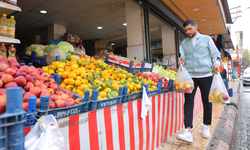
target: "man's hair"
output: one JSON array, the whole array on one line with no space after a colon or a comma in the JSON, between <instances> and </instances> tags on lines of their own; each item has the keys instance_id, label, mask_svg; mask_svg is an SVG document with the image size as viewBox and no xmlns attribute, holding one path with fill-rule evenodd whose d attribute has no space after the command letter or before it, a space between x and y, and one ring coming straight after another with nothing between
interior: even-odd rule
<instances>
[{"instance_id":1,"label":"man's hair","mask_svg":"<svg viewBox=\"0 0 250 150\"><path fill-rule=\"evenodd\" d=\"M185 27L186 26L190 24L193 26L197 25L196 21L193 19L190 19L186 20L183 24L184 29Z\"/></svg>"}]
</instances>

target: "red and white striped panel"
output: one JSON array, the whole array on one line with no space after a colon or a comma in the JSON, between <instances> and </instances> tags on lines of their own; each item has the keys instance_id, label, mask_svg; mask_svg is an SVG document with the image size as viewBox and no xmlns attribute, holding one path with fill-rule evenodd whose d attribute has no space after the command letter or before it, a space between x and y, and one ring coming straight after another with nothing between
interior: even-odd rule
<instances>
[{"instance_id":1,"label":"red and white striped panel","mask_svg":"<svg viewBox=\"0 0 250 150\"><path fill-rule=\"evenodd\" d=\"M68 150L96 150L100 149L105 150L140 150L144 149L148 150L152 150L160 146L162 142L180 130L184 127L183 116L184 118L183 112L184 96L182 93L173 92L169 93L166 93L150 97L152 105L144 122L141 118L141 99L106 108L84 113L70 117L64 118L58 120L59 127L64 137Z\"/></svg>"}]
</instances>

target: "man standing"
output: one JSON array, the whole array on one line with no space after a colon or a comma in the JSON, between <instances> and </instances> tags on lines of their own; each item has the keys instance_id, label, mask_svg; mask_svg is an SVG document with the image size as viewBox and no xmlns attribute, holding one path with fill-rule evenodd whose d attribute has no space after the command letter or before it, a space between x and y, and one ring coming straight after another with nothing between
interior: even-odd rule
<instances>
[{"instance_id":1,"label":"man standing","mask_svg":"<svg viewBox=\"0 0 250 150\"><path fill-rule=\"evenodd\" d=\"M211 125L212 113L212 104L209 100L208 97L211 85L213 78L211 71L212 66L216 74L219 72L219 68L221 57L220 59L220 54L213 41L210 36L200 34L197 30L198 28L196 21L192 19L188 19L187 21L183 23L185 31L188 36L185 40L181 42L180 48L180 52L181 56L180 55L179 65L185 66L188 72L192 78L194 82L194 88L191 94L184 94L185 99L184 108L184 119L185 131L181 134L177 134L177 139L182 141L193 142L193 136L191 132L191 128L193 127L193 117L194 99L197 88L199 86L201 93L204 113L203 114L203 124L204 122L202 136L204 138L210 138L210 133L208 125ZM212 56L212 61L211 59Z\"/></svg>"}]
</instances>

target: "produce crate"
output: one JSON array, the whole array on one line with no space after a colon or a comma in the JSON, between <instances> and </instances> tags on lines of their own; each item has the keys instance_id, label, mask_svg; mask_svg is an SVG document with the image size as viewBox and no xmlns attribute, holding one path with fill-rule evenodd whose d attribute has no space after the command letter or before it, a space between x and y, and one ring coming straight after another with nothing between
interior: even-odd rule
<instances>
[{"instance_id":1,"label":"produce crate","mask_svg":"<svg viewBox=\"0 0 250 150\"><path fill-rule=\"evenodd\" d=\"M22 110L22 101L23 103L22 96L22 88L18 87L14 88L8 88L7 91L7 98L6 111L5 113L0 115L0 149L3 150L11 150L9 149L18 150L24 150L24 125L25 121L23 117L23 116L26 112Z\"/></svg>"},{"instance_id":2,"label":"produce crate","mask_svg":"<svg viewBox=\"0 0 250 150\"><path fill-rule=\"evenodd\" d=\"M49 96L41 96L41 99L40 108L38 109L37 110L39 116L44 116L47 112L47 114L51 114L57 119L58 119L75 115L85 112L87 112L89 109L89 103L90 105L89 96L90 92L89 91L85 91L85 96L83 97L71 92L73 94L75 98L81 98L85 101L83 103L72 106L60 108L55 108L50 110L50 108L48 111L49 103Z\"/></svg>"},{"instance_id":3,"label":"produce crate","mask_svg":"<svg viewBox=\"0 0 250 150\"><path fill-rule=\"evenodd\" d=\"M120 68L124 69L129 72L134 74L142 71L143 67L142 69L142 63L133 63L135 62L131 60L131 61L122 60L118 58L111 56L108 54L106 56L105 63L110 64L108 65L113 65Z\"/></svg>"},{"instance_id":4,"label":"produce crate","mask_svg":"<svg viewBox=\"0 0 250 150\"><path fill-rule=\"evenodd\" d=\"M142 62L142 69L143 67L142 72L152 72L153 68L153 64L145 63L147 62Z\"/></svg>"},{"instance_id":5,"label":"produce crate","mask_svg":"<svg viewBox=\"0 0 250 150\"><path fill-rule=\"evenodd\" d=\"M50 44L55 44L56 45L60 42L64 40L62 39L52 39L54 40L50 40Z\"/></svg>"},{"instance_id":6,"label":"produce crate","mask_svg":"<svg viewBox=\"0 0 250 150\"><path fill-rule=\"evenodd\" d=\"M148 86L150 86L146 84L145 86L148 97L153 96L161 93L160 92L161 88L160 90L161 86L162 80L160 79L157 85L158 90L157 88L157 90L149 91L148 90Z\"/></svg>"},{"instance_id":7,"label":"produce crate","mask_svg":"<svg viewBox=\"0 0 250 150\"><path fill-rule=\"evenodd\" d=\"M33 63L34 63L44 66L46 66L46 56L45 54L44 58L36 57L37 53L33 51L32 50L31 61Z\"/></svg>"},{"instance_id":8,"label":"produce crate","mask_svg":"<svg viewBox=\"0 0 250 150\"><path fill-rule=\"evenodd\" d=\"M167 87L161 87L161 92L159 93L166 93L172 91L174 89L173 84L174 80L169 79L169 82Z\"/></svg>"},{"instance_id":9,"label":"produce crate","mask_svg":"<svg viewBox=\"0 0 250 150\"><path fill-rule=\"evenodd\" d=\"M122 103L123 94L122 96L123 91L123 87L119 87L119 96L118 96L114 98L107 99L97 100L99 92L98 90L93 90L92 92L92 96L90 102L90 109L91 111L94 110L107 107L120 104Z\"/></svg>"},{"instance_id":10,"label":"produce crate","mask_svg":"<svg viewBox=\"0 0 250 150\"><path fill-rule=\"evenodd\" d=\"M127 94L128 87L127 86L123 87L123 96L122 103L124 103L138 99L141 99L143 94L143 90L144 84L143 82L141 85L141 91L135 93Z\"/></svg>"},{"instance_id":11,"label":"produce crate","mask_svg":"<svg viewBox=\"0 0 250 150\"><path fill-rule=\"evenodd\" d=\"M28 110L26 114L23 115L23 119L24 117L26 121L24 124L25 127L33 125L36 123L37 114L38 114L36 111L36 105L37 97L33 96L31 96L29 100Z\"/></svg>"}]
</instances>

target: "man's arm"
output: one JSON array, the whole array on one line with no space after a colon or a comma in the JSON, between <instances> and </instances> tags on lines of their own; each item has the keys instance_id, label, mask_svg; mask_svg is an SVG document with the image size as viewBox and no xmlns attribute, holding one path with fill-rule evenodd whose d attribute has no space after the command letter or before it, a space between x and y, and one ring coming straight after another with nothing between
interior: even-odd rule
<instances>
[{"instance_id":1,"label":"man's arm","mask_svg":"<svg viewBox=\"0 0 250 150\"><path fill-rule=\"evenodd\" d=\"M218 71L219 73L219 70L221 58L220 54L212 39L210 37L209 46L209 47L211 55L213 61L213 65L215 73L217 74Z\"/></svg>"},{"instance_id":2,"label":"man's arm","mask_svg":"<svg viewBox=\"0 0 250 150\"><path fill-rule=\"evenodd\" d=\"M185 66L185 54L182 46L181 44L179 48L180 52L179 65L183 64L181 65Z\"/></svg>"}]
</instances>

